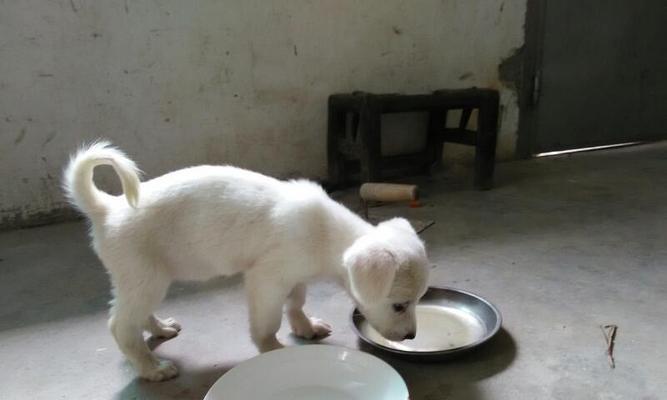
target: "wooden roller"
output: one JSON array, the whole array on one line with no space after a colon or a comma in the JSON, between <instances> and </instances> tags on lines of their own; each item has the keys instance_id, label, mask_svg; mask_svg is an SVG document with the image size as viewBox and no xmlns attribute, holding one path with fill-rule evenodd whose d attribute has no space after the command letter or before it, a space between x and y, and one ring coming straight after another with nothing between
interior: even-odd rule
<instances>
[{"instance_id":1,"label":"wooden roller","mask_svg":"<svg viewBox=\"0 0 667 400\"><path fill-rule=\"evenodd\" d=\"M377 183L366 183L361 185L359 192L362 206L363 213L365 218L368 219L368 202L400 202L405 201L409 202L410 207L419 207L420 205L418 201L418 189L417 185Z\"/></svg>"},{"instance_id":2,"label":"wooden roller","mask_svg":"<svg viewBox=\"0 0 667 400\"><path fill-rule=\"evenodd\" d=\"M398 184L374 183L366 183L361 186L359 191L361 199L367 202L370 201L390 202L413 201L418 200L418 188L416 185Z\"/></svg>"}]
</instances>

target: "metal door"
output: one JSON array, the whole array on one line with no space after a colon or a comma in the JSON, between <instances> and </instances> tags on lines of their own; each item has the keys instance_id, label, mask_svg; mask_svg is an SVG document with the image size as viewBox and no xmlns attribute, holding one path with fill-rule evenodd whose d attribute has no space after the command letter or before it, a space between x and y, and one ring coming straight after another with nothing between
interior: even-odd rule
<instances>
[{"instance_id":1,"label":"metal door","mask_svg":"<svg viewBox=\"0 0 667 400\"><path fill-rule=\"evenodd\" d=\"M667 0L536 0L529 4L527 35L527 46L533 46L535 59L532 70L529 107L533 108L526 116L529 120L521 134L530 136L523 143L523 152L537 153L630 142L667 139ZM529 47L527 57L532 53Z\"/></svg>"}]
</instances>

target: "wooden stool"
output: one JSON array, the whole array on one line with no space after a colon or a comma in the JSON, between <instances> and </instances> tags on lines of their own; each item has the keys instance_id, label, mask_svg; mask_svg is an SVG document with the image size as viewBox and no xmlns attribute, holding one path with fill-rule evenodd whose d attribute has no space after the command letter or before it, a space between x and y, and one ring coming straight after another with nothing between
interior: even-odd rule
<instances>
[{"instance_id":1,"label":"wooden stool","mask_svg":"<svg viewBox=\"0 0 667 400\"><path fill-rule=\"evenodd\" d=\"M348 183L353 172L358 169L361 182L377 182L383 180L383 171L396 170L429 173L433 165L441 161L444 141L476 146L474 185L479 189L490 189L493 185L499 99L498 91L474 88L459 90L439 90L430 94L416 95L355 93L330 95L328 103L328 166L329 184L333 187L341 187ZM425 149L417 153L386 157L381 155L381 117L382 113L429 112L429 124ZM460 122L456 128L446 128L447 115L450 110L461 110ZM473 109L478 109L476 130L469 130L468 125Z\"/></svg>"}]
</instances>

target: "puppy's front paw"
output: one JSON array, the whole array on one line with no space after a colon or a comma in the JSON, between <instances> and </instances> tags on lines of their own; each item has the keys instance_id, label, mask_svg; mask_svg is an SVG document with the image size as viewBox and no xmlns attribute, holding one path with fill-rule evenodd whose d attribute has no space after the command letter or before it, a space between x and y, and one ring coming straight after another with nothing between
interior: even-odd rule
<instances>
[{"instance_id":1,"label":"puppy's front paw","mask_svg":"<svg viewBox=\"0 0 667 400\"><path fill-rule=\"evenodd\" d=\"M328 336L331 334L332 328L329 324L318 318L310 317L312 318L304 318L297 321L292 321L292 329L295 336L306 339L310 339L323 338Z\"/></svg>"},{"instance_id":2,"label":"puppy's front paw","mask_svg":"<svg viewBox=\"0 0 667 400\"><path fill-rule=\"evenodd\" d=\"M329 324L318 318L311 317L310 320L314 334L314 338L322 338L327 337L331 334L332 330L332 326Z\"/></svg>"},{"instance_id":3,"label":"puppy's front paw","mask_svg":"<svg viewBox=\"0 0 667 400\"><path fill-rule=\"evenodd\" d=\"M145 379L151 381L156 382L168 380L173 378L178 375L178 370L174 363L168 360L160 360L156 366L154 367L140 372L140 376Z\"/></svg>"}]
</instances>

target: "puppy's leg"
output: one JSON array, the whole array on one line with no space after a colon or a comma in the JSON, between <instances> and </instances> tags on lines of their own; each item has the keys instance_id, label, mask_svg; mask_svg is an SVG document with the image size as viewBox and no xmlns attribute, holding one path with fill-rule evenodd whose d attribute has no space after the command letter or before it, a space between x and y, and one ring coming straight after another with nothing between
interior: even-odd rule
<instances>
[{"instance_id":1,"label":"puppy's leg","mask_svg":"<svg viewBox=\"0 0 667 400\"><path fill-rule=\"evenodd\" d=\"M306 286L303 284L297 284L292 290L288 297L286 305L287 316L293 332L296 336L307 339L322 338L330 335L332 329L330 325L317 318L309 318L304 312L302 308L304 306L306 298Z\"/></svg>"},{"instance_id":2,"label":"puppy's leg","mask_svg":"<svg viewBox=\"0 0 667 400\"><path fill-rule=\"evenodd\" d=\"M279 287L278 283L271 279L267 279L266 275L263 276L261 271L254 270L246 273L245 278L245 286L248 300L251 337L260 352L265 352L284 347L277 339L276 336L281 324L283 305L289 291Z\"/></svg>"},{"instance_id":3,"label":"puppy's leg","mask_svg":"<svg viewBox=\"0 0 667 400\"><path fill-rule=\"evenodd\" d=\"M149 277L141 276L121 281L114 281L114 291L115 297L111 311L111 316L109 320L109 327L120 349L137 370L140 376L151 381L163 381L174 377L179 374L176 366L169 360L161 360L154 356L144 340L142 333L148 318L166 294L169 280L154 276ZM140 269L143 267L137 264L136 268Z\"/></svg>"},{"instance_id":4,"label":"puppy's leg","mask_svg":"<svg viewBox=\"0 0 667 400\"><path fill-rule=\"evenodd\" d=\"M150 332L153 337L170 339L178 335L179 331L181 330L181 326L175 319L171 318L162 319L157 317L155 314L149 316L145 329Z\"/></svg>"}]
</instances>

